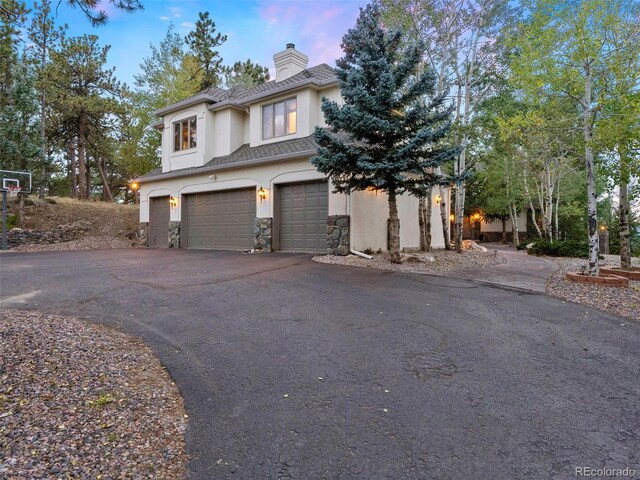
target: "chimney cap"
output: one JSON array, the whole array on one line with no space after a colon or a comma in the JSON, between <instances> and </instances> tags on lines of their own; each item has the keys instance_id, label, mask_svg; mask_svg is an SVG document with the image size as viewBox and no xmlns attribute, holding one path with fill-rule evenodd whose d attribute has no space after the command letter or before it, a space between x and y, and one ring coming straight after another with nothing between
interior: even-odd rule
<instances>
[{"instance_id":1,"label":"chimney cap","mask_svg":"<svg viewBox=\"0 0 640 480\"><path fill-rule=\"evenodd\" d=\"M295 48L295 44L293 43L287 43L286 45L286 49L293 49Z\"/></svg>"}]
</instances>

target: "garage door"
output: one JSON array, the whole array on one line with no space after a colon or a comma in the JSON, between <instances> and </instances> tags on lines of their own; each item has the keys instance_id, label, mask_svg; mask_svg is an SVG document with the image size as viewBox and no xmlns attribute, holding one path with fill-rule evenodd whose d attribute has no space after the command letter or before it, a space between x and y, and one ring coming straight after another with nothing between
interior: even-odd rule
<instances>
[{"instance_id":1,"label":"garage door","mask_svg":"<svg viewBox=\"0 0 640 480\"><path fill-rule=\"evenodd\" d=\"M164 196L162 197L149 198L149 220L148 245L151 247L168 247L168 234L170 214L169 196Z\"/></svg>"},{"instance_id":2,"label":"garage door","mask_svg":"<svg viewBox=\"0 0 640 480\"><path fill-rule=\"evenodd\" d=\"M253 231L256 215L256 195L255 188L247 189L193 194L185 196L185 217L183 221L183 238L186 242L185 246L189 248L202 249L218 249L241 250L253 248Z\"/></svg>"},{"instance_id":3,"label":"garage door","mask_svg":"<svg viewBox=\"0 0 640 480\"><path fill-rule=\"evenodd\" d=\"M326 251L326 241L328 205L328 188L327 181L287 185L279 187L279 230L280 250L286 251L317 252Z\"/></svg>"}]
</instances>

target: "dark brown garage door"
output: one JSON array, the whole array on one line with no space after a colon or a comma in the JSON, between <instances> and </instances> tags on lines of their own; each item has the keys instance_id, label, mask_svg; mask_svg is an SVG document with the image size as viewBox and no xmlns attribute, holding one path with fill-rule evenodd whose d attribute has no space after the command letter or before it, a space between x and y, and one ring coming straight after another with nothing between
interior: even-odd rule
<instances>
[{"instance_id":1,"label":"dark brown garage door","mask_svg":"<svg viewBox=\"0 0 640 480\"><path fill-rule=\"evenodd\" d=\"M169 196L165 196L161 197L149 198L149 226L148 245L151 247L168 247L168 234L170 215L170 211Z\"/></svg>"},{"instance_id":2,"label":"dark brown garage door","mask_svg":"<svg viewBox=\"0 0 640 480\"><path fill-rule=\"evenodd\" d=\"M255 188L247 189L192 194L184 197L185 208L182 229L186 247L198 249L218 249L241 250L253 248L253 228L256 216L256 195Z\"/></svg>"},{"instance_id":3,"label":"dark brown garage door","mask_svg":"<svg viewBox=\"0 0 640 480\"><path fill-rule=\"evenodd\" d=\"M322 182L306 183L287 185L279 187L279 249L285 251L316 252L326 251L326 240L328 205L328 188L327 181Z\"/></svg>"}]
</instances>

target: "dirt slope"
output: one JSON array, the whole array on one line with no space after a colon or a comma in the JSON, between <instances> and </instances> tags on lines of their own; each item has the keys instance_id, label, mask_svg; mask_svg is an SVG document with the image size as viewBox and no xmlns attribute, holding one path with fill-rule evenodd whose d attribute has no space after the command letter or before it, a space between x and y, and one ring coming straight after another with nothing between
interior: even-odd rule
<instances>
[{"instance_id":1,"label":"dirt slope","mask_svg":"<svg viewBox=\"0 0 640 480\"><path fill-rule=\"evenodd\" d=\"M42 201L31 196L25 199L23 225L19 221L19 207L17 199L10 199L8 203L9 227L18 227L23 229L41 232L69 229L79 233L73 241L60 243L56 242L53 249L75 249L121 247L130 246L135 243L139 214L139 206L117 204L95 201L83 201L61 197L48 198ZM48 245L22 245L13 250L35 250L50 249Z\"/></svg>"}]
</instances>

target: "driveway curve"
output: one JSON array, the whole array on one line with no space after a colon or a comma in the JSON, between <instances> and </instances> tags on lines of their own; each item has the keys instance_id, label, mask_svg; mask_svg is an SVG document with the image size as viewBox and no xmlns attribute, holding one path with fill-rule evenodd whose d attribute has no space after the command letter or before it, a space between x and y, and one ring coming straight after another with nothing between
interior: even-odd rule
<instances>
[{"instance_id":1,"label":"driveway curve","mask_svg":"<svg viewBox=\"0 0 640 480\"><path fill-rule=\"evenodd\" d=\"M498 288L456 279L317 264L304 255L244 255L228 252L134 249L0 255L1 305L77 316L116 326L142 337L154 350L180 387L190 419L187 435L191 479L324 479L573 479L577 468L640 468L640 403L639 324L542 295Z\"/></svg>"}]
</instances>

